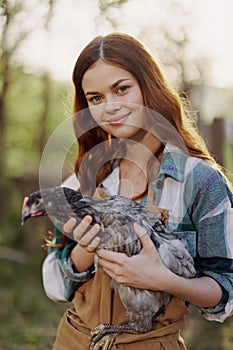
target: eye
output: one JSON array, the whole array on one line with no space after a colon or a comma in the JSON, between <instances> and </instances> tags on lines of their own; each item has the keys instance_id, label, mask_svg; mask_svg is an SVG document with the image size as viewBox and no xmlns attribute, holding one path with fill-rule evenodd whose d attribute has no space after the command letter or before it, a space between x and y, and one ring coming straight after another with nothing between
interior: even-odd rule
<instances>
[{"instance_id":1,"label":"eye","mask_svg":"<svg viewBox=\"0 0 233 350\"><path fill-rule=\"evenodd\" d=\"M119 87L116 91L117 94L119 95L123 95L128 92L128 91L130 87L128 86L123 86Z\"/></svg>"},{"instance_id":2,"label":"eye","mask_svg":"<svg viewBox=\"0 0 233 350\"><path fill-rule=\"evenodd\" d=\"M88 99L88 102L92 104L98 104L102 102L103 101L103 97L99 95L95 95L97 96L94 96Z\"/></svg>"},{"instance_id":3,"label":"eye","mask_svg":"<svg viewBox=\"0 0 233 350\"><path fill-rule=\"evenodd\" d=\"M38 206L41 204L41 200L37 199L35 201L35 205Z\"/></svg>"}]
</instances>

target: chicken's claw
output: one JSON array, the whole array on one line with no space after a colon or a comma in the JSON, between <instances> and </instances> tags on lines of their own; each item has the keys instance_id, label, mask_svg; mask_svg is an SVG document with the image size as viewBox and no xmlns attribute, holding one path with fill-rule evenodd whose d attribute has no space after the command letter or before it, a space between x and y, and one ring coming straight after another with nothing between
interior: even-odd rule
<instances>
[{"instance_id":1,"label":"chicken's claw","mask_svg":"<svg viewBox=\"0 0 233 350\"><path fill-rule=\"evenodd\" d=\"M117 327L115 325L107 324L102 324L92 329L90 335L91 341L90 350L110 350L117 335L122 332L121 330L117 330L117 331L113 328Z\"/></svg>"}]
</instances>

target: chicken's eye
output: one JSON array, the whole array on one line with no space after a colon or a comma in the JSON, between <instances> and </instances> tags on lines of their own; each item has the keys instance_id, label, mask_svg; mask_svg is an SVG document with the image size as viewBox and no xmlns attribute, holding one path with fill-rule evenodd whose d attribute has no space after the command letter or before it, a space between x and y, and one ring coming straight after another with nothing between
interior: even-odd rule
<instances>
[{"instance_id":1,"label":"chicken's eye","mask_svg":"<svg viewBox=\"0 0 233 350\"><path fill-rule=\"evenodd\" d=\"M37 206L39 206L41 202L40 201L39 199L36 199L35 204Z\"/></svg>"}]
</instances>

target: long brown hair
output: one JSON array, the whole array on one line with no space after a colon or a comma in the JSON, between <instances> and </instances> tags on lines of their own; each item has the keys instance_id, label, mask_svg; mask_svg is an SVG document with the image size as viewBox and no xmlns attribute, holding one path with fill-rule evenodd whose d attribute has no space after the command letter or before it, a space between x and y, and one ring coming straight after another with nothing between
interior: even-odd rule
<instances>
[{"instance_id":1,"label":"long brown hair","mask_svg":"<svg viewBox=\"0 0 233 350\"><path fill-rule=\"evenodd\" d=\"M114 154L114 150L111 143L107 142L108 138L108 134L99 126L94 122L88 109L87 101L82 88L82 80L85 73L97 60L102 60L106 62L117 66L131 73L137 80L140 86L144 101L145 106L161 115L177 130L183 141L190 155L207 160L220 169L220 167L215 160L210 154L203 139L199 134L193 119L180 96L167 82L158 64L141 42L130 36L122 33L112 33L105 36L99 36L93 39L84 49L80 55L75 65L73 73L73 81L75 89L74 110L74 128L79 146L79 151L75 166L75 171L79 178L81 191L92 193L95 187L99 185L104 178L110 173L111 167L111 158ZM102 152L94 151L96 145L100 145L103 142L106 162L101 161ZM96 175L96 180L94 185L88 178L93 179L93 175ZM115 149L119 148L115 145ZM93 151L90 156L91 149Z\"/></svg>"}]
</instances>

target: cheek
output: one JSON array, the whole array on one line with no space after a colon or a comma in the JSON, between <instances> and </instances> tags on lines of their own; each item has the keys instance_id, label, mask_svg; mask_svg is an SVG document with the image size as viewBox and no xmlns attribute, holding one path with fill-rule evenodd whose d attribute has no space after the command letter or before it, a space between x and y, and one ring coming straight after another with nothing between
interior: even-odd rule
<instances>
[{"instance_id":1,"label":"cheek","mask_svg":"<svg viewBox=\"0 0 233 350\"><path fill-rule=\"evenodd\" d=\"M142 106L144 105L143 97L140 89L137 89L137 91L136 89L130 97L130 99L131 101L129 102Z\"/></svg>"},{"instance_id":2,"label":"cheek","mask_svg":"<svg viewBox=\"0 0 233 350\"><path fill-rule=\"evenodd\" d=\"M101 122L104 110L104 107L101 105L97 106L90 106L89 109L92 116L95 121L99 124Z\"/></svg>"}]
</instances>

